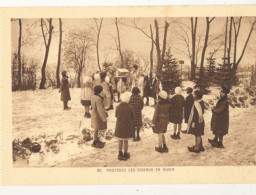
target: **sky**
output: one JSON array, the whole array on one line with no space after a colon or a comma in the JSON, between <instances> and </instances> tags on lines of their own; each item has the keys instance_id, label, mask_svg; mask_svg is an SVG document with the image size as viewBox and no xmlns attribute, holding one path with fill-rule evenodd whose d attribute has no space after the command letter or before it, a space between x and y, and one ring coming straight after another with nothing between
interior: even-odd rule
<instances>
[{"instance_id":1,"label":"sky","mask_svg":"<svg viewBox=\"0 0 256 195\"><path fill-rule=\"evenodd\" d=\"M132 25L132 21L136 21L139 27L143 29L148 35L150 34L149 27L150 23L154 27L154 18L119 18L119 26L122 50L131 50L134 54L135 58L139 56L144 58L149 64L149 55L151 47L151 40L140 31L137 29L132 28L126 25ZM162 44L163 30L165 19L171 24L168 30L167 47L171 47L171 52L176 59L185 61L185 66L189 66L190 64L187 54L187 48L184 42L180 37L185 36L185 32L189 33L188 28L184 27L190 25L190 18L157 18L159 22L160 30L160 44ZM22 28L23 37L23 41L27 40L28 44L22 46L22 54L29 58L37 59L40 68L44 58L45 50L40 25L40 18L36 19L22 19L23 29ZM118 51L116 49L115 38L117 37L117 33L114 18L104 18L101 31L99 44L100 62L101 64L105 61L116 63L115 62L119 57ZM94 39L96 39L96 32L91 29L96 27L94 19L90 18L72 19L62 18L63 28L63 44L68 38L68 34L70 31L87 30L92 30ZM57 64L59 37L59 22L57 18L53 20L54 31L50 48L47 66L48 69L55 69ZM254 64L256 59L256 47L255 43L256 39L256 33L254 31L244 57L241 63L241 66L246 66ZM239 57L246 39L249 32L251 18L243 18L243 20L238 41L238 57ZM210 39L217 35L224 35L225 23L226 18L215 18L211 24L210 33ZM17 50L19 31L19 26L18 21L12 21L12 52ZM198 41L200 36L199 55L203 46L205 30L205 18L198 18ZM86 66L96 70L97 66L96 47L93 47L89 53L90 59L86 61ZM223 37L214 42L207 49L206 55L214 49L218 47L223 39ZM219 53L216 56L220 61L222 53L221 48ZM197 60L200 62L200 54ZM180 23L186 24L181 26Z\"/></svg>"}]
</instances>

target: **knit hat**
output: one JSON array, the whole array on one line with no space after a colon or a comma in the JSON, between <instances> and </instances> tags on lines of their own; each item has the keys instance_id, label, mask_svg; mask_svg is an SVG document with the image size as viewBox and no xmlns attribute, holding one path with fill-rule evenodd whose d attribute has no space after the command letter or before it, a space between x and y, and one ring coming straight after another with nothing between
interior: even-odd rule
<instances>
[{"instance_id":1,"label":"knit hat","mask_svg":"<svg viewBox=\"0 0 256 195\"><path fill-rule=\"evenodd\" d=\"M191 94L193 91L194 90L190 87L189 87L186 89L187 93Z\"/></svg>"},{"instance_id":2,"label":"knit hat","mask_svg":"<svg viewBox=\"0 0 256 195\"><path fill-rule=\"evenodd\" d=\"M228 87L224 86L220 87L222 88L222 92L226 94L229 94L230 90Z\"/></svg>"},{"instance_id":3,"label":"knit hat","mask_svg":"<svg viewBox=\"0 0 256 195\"><path fill-rule=\"evenodd\" d=\"M137 87L133 87L132 92L134 94L139 94L140 93L140 89Z\"/></svg>"},{"instance_id":4,"label":"knit hat","mask_svg":"<svg viewBox=\"0 0 256 195\"><path fill-rule=\"evenodd\" d=\"M95 95L99 95L103 90L102 86L100 85L98 85L94 87L94 93Z\"/></svg>"},{"instance_id":5,"label":"knit hat","mask_svg":"<svg viewBox=\"0 0 256 195\"><path fill-rule=\"evenodd\" d=\"M92 82L92 78L88 76L85 76L83 79L83 84L90 82Z\"/></svg>"},{"instance_id":6,"label":"knit hat","mask_svg":"<svg viewBox=\"0 0 256 195\"><path fill-rule=\"evenodd\" d=\"M126 93L121 94L120 98L121 102L123 102L128 103L130 100L130 96L131 96L129 92L124 92Z\"/></svg>"},{"instance_id":7,"label":"knit hat","mask_svg":"<svg viewBox=\"0 0 256 195\"><path fill-rule=\"evenodd\" d=\"M179 87L176 87L175 90L175 94L180 95L181 95L182 91L183 90Z\"/></svg>"},{"instance_id":8,"label":"knit hat","mask_svg":"<svg viewBox=\"0 0 256 195\"><path fill-rule=\"evenodd\" d=\"M162 90L162 91L159 92L159 97L161 97L163 99L167 99L168 95L167 92Z\"/></svg>"},{"instance_id":9,"label":"knit hat","mask_svg":"<svg viewBox=\"0 0 256 195\"><path fill-rule=\"evenodd\" d=\"M197 99L202 99L203 95L203 93L201 91L197 90L193 92L195 93L194 94L199 98Z\"/></svg>"},{"instance_id":10,"label":"knit hat","mask_svg":"<svg viewBox=\"0 0 256 195\"><path fill-rule=\"evenodd\" d=\"M100 78L100 74L98 73L97 72L94 76L95 81L96 80L99 80Z\"/></svg>"}]
</instances>

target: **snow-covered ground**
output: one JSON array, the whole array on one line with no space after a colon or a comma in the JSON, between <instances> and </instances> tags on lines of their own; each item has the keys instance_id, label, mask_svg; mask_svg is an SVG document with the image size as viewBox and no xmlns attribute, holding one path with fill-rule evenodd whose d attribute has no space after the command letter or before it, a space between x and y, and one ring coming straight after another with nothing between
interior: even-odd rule
<instances>
[{"instance_id":1,"label":"snow-covered ground","mask_svg":"<svg viewBox=\"0 0 256 195\"><path fill-rule=\"evenodd\" d=\"M28 137L32 140L41 144L42 148L40 153L32 153L28 162L18 157L14 164L15 167L55 167L82 167L145 166L203 166L226 165L256 165L256 109L252 107L250 108L230 108L230 125L229 134L224 137L224 149L212 148L206 139L214 137L210 130L210 126L211 112L206 110L205 117L206 126L203 141L206 151L198 154L188 152L187 147L195 144L193 135L181 134L181 140L174 140L169 137L173 132L171 123L166 134L169 153L160 154L154 151L154 148L158 143L157 135L153 133L151 128L145 128L141 133L141 141L137 142L129 141L129 151L132 157L127 161L121 161L117 160L118 150L117 140L114 137L110 140L102 139L107 143L103 149L91 148L92 141L85 143L81 142L82 131L85 127L90 128L90 119L83 118L84 110L80 102L80 89L70 89L72 99L68 104L73 108L69 111L63 111L58 90L54 89L16 92L12 92L13 112L12 122L13 126L13 139L18 139L21 141ZM57 146L59 150L57 153L45 146L45 141L54 140L57 134L64 135L57 137L58 142ZM115 122L114 111L109 111L108 128L114 132ZM154 107L144 107L143 112L144 118L151 119L154 111ZM204 96L204 99L214 98L216 94ZM183 130L187 127L183 124ZM151 105L153 100L151 98Z\"/></svg>"}]
</instances>

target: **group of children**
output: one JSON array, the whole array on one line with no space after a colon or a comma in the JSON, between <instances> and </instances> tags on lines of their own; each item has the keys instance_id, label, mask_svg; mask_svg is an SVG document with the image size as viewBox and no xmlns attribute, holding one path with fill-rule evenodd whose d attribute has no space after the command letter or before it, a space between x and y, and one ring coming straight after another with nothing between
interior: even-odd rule
<instances>
[{"instance_id":1,"label":"group of children","mask_svg":"<svg viewBox=\"0 0 256 195\"><path fill-rule=\"evenodd\" d=\"M186 88L187 94L186 100L181 94L183 90L179 87L175 87L175 94L171 97L165 91L161 90L156 94L157 100L155 105L155 109L152 121L152 128L154 133L158 134L159 146L154 147L156 152L163 153L167 153L168 149L165 137L167 131L167 127L170 122L174 124L174 132L170 137L174 139L180 139L180 132L192 134L195 136L195 146L188 147L188 151L197 153L205 151L202 141L202 135L204 135L204 130L205 124L203 115L205 107L202 98L204 94L197 90L193 92L193 88ZM92 147L99 148L103 148L105 143L98 139L98 131L107 129L107 121L108 115L107 111L113 109L113 91L120 87L119 85L115 86L114 82L112 83L110 78L106 72L94 75L94 82L90 76L83 79L83 85L81 91L81 103L85 108L85 117L91 118L91 126L94 130L94 137ZM120 96L121 103L116 107L115 112L116 121L115 136L118 140L118 146L119 150L118 157L119 160L126 160L130 158L128 151L128 140L133 139L133 141L140 141L140 137L139 133L142 126L142 110L144 106L143 97L140 96L141 90L136 86L132 88L131 93L124 90ZM223 136L228 133L228 129L229 119L227 94L229 93L229 89L223 86L221 92L221 97L216 105L212 110L213 114L211 124L211 129L215 135L214 139L208 139L209 143L214 147L223 148ZM64 109L70 109L67 105L67 101L71 99L68 87L68 77L64 71L62 83L60 89L61 95L61 99L64 103ZM183 118L188 125L186 131L182 131L182 124ZM91 106L91 115L89 111Z\"/></svg>"}]
</instances>

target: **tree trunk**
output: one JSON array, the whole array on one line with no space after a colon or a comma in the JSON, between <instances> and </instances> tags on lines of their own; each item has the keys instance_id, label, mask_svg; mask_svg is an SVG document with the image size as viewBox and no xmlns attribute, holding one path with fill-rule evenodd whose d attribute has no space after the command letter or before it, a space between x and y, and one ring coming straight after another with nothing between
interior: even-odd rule
<instances>
[{"instance_id":1,"label":"tree trunk","mask_svg":"<svg viewBox=\"0 0 256 195\"><path fill-rule=\"evenodd\" d=\"M97 42L96 46L97 50L97 59L99 70L100 72L101 70L100 64L99 53L99 39L102 25L103 17L100 22L100 25L98 29L97 38Z\"/></svg>"},{"instance_id":2,"label":"tree trunk","mask_svg":"<svg viewBox=\"0 0 256 195\"><path fill-rule=\"evenodd\" d=\"M121 47L120 35L119 30L117 18L116 18L115 22L117 31L118 39L118 44L119 46L118 47L121 60L121 68L123 68L123 57Z\"/></svg>"},{"instance_id":3,"label":"tree trunk","mask_svg":"<svg viewBox=\"0 0 256 195\"><path fill-rule=\"evenodd\" d=\"M20 18L19 20L19 36L18 51L18 88L20 91L21 87L21 45L22 29L22 23Z\"/></svg>"},{"instance_id":4,"label":"tree trunk","mask_svg":"<svg viewBox=\"0 0 256 195\"><path fill-rule=\"evenodd\" d=\"M19 20L19 31L18 46L18 55L17 53L18 57L17 55L18 59L18 88L20 91L21 87L21 69L22 65L21 60L21 47L22 31L22 22L20 18Z\"/></svg>"},{"instance_id":5,"label":"tree trunk","mask_svg":"<svg viewBox=\"0 0 256 195\"><path fill-rule=\"evenodd\" d=\"M152 27L150 24L150 29L152 41L151 45L150 58L150 81L152 79L153 65L153 55L154 47L153 32Z\"/></svg>"},{"instance_id":6,"label":"tree trunk","mask_svg":"<svg viewBox=\"0 0 256 195\"><path fill-rule=\"evenodd\" d=\"M83 71L79 69L77 79L77 87L80 88L81 86L81 78L80 80L81 77L81 73Z\"/></svg>"},{"instance_id":7,"label":"tree trunk","mask_svg":"<svg viewBox=\"0 0 256 195\"><path fill-rule=\"evenodd\" d=\"M224 50L224 59L226 59L226 53L227 39L227 33L228 31L227 30L229 18L227 16L226 20L226 24L225 35Z\"/></svg>"},{"instance_id":8,"label":"tree trunk","mask_svg":"<svg viewBox=\"0 0 256 195\"><path fill-rule=\"evenodd\" d=\"M256 19L255 19L252 25L246 41L242 51L241 55L238 60L233 66L233 71L236 71L238 67L238 66L240 63L243 57L249 41L252 33L254 29L254 27L256 23Z\"/></svg>"},{"instance_id":9,"label":"tree trunk","mask_svg":"<svg viewBox=\"0 0 256 195\"><path fill-rule=\"evenodd\" d=\"M161 53L159 41L159 29L157 20L155 18L156 37L155 42L157 54L157 74L160 74L162 70L162 62Z\"/></svg>"},{"instance_id":10,"label":"tree trunk","mask_svg":"<svg viewBox=\"0 0 256 195\"><path fill-rule=\"evenodd\" d=\"M195 60L196 50L195 52L196 48L196 39L197 23L197 17L195 17L195 23L194 25L194 20L192 16L191 19L191 28L192 44L192 53L191 68L191 80L194 80L196 77L196 67Z\"/></svg>"},{"instance_id":11,"label":"tree trunk","mask_svg":"<svg viewBox=\"0 0 256 195\"><path fill-rule=\"evenodd\" d=\"M231 59L230 61L231 56L231 52L232 42L232 27L233 17L230 18L230 22L229 37L229 41L228 56L228 63L230 66L231 63Z\"/></svg>"},{"instance_id":12,"label":"tree trunk","mask_svg":"<svg viewBox=\"0 0 256 195\"><path fill-rule=\"evenodd\" d=\"M167 32L169 25L169 23L167 22L165 22L165 27L164 34L163 43L162 56L162 60L160 61L164 62L164 60L166 48L167 33L168 31ZM162 70L162 67L163 63L162 63L161 68Z\"/></svg>"},{"instance_id":13,"label":"tree trunk","mask_svg":"<svg viewBox=\"0 0 256 195\"><path fill-rule=\"evenodd\" d=\"M61 54L62 38L62 22L60 17L59 20L59 31L60 29L59 43L58 58L56 73L57 88L61 87L60 86L60 78L59 74L60 72L61 58Z\"/></svg>"},{"instance_id":14,"label":"tree trunk","mask_svg":"<svg viewBox=\"0 0 256 195\"><path fill-rule=\"evenodd\" d=\"M48 22L49 22L49 38L47 43L46 44L46 40L43 28L43 22L42 20L44 19L41 19L41 24L42 32L45 43L45 45L46 49L43 63L41 71L41 76L42 76L40 84L39 89L45 89L46 78L45 75L45 70L47 63L49 51L52 37L52 32L53 28L52 23L52 19L50 18Z\"/></svg>"},{"instance_id":15,"label":"tree trunk","mask_svg":"<svg viewBox=\"0 0 256 195\"><path fill-rule=\"evenodd\" d=\"M210 25L209 17L206 17L206 29L205 40L203 48L201 57L200 72L200 78L203 74L203 72L204 60L207 47L209 35Z\"/></svg>"}]
</instances>

